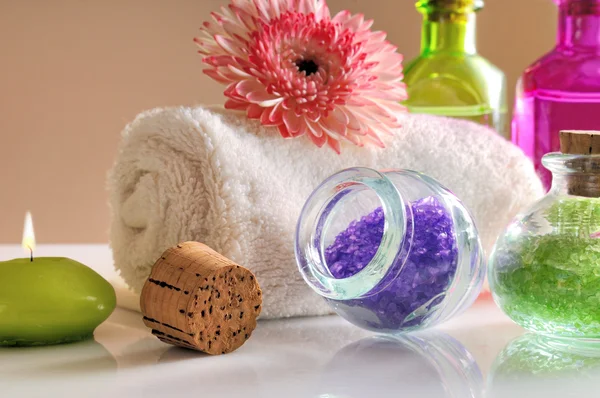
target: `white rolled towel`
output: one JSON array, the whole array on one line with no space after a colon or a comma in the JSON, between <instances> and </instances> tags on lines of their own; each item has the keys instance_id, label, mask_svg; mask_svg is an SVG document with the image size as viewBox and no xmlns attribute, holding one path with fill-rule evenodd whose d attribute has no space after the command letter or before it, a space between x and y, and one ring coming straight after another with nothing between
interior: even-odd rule
<instances>
[{"instance_id":1,"label":"white rolled towel","mask_svg":"<svg viewBox=\"0 0 600 398\"><path fill-rule=\"evenodd\" d=\"M115 264L124 279L135 291L139 292L155 261L166 248L188 240L200 241L255 273L264 292L263 317L270 318L326 314L331 312L321 298L306 286L296 267L293 242L296 222L304 202L322 180L343 168L362 166L378 169L401 168L416 170L436 178L460 197L474 215L485 247L488 251L499 234L518 210L540 197L543 191L532 165L520 150L487 128L465 121L407 114L401 116L402 127L387 143L387 148L360 148L349 145L343 147L341 156L325 148L317 148L306 139L283 140L274 129L265 128L239 114L212 107L181 107L146 111L125 128L118 156L109 178L112 219L110 234Z\"/></svg>"}]
</instances>

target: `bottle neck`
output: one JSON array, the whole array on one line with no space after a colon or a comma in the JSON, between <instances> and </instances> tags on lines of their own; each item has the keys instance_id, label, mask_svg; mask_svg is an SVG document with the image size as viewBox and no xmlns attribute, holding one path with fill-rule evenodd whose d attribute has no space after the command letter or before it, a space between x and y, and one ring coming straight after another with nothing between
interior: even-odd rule
<instances>
[{"instance_id":1,"label":"bottle neck","mask_svg":"<svg viewBox=\"0 0 600 398\"><path fill-rule=\"evenodd\" d=\"M559 16L557 42L557 48L565 50L596 50L600 49L600 0L563 0L559 5Z\"/></svg>"},{"instance_id":2,"label":"bottle neck","mask_svg":"<svg viewBox=\"0 0 600 398\"><path fill-rule=\"evenodd\" d=\"M555 195L564 196L568 195L573 196L578 196L590 198L600 198L600 173L596 172L592 173L563 173L559 173L553 172L553 177L551 190L550 192Z\"/></svg>"},{"instance_id":3,"label":"bottle neck","mask_svg":"<svg viewBox=\"0 0 600 398\"><path fill-rule=\"evenodd\" d=\"M474 11L461 12L439 11L434 10L424 14L424 19L422 31L421 54L427 54L437 52L456 52L470 54L476 54L476 16Z\"/></svg>"}]
</instances>

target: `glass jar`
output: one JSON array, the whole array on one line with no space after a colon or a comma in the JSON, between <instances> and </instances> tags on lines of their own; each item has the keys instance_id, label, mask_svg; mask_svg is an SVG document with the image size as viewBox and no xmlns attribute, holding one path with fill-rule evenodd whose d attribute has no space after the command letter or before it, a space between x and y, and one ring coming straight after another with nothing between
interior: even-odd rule
<instances>
[{"instance_id":1,"label":"glass jar","mask_svg":"<svg viewBox=\"0 0 600 398\"><path fill-rule=\"evenodd\" d=\"M404 170L378 171L365 168L353 168L339 172L326 180L315 190L306 203L299 219L296 234L296 257L300 271L308 285L325 299L337 313L355 325L374 331L393 333L428 327L446 320L465 309L476 299L483 281L485 270L480 240L471 215L456 197L436 181L420 173Z\"/></svg>"},{"instance_id":2,"label":"glass jar","mask_svg":"<svg viewBox=\"0 0 600 398\"><path fill-rule=\"evenodd\" d=\"M552 174L553 180L550 192L517 218L497 241L490 259L489 282L495 300L505 313L521 326L533 331L557 337L578 338L587 340L600 340L600 155L576 155L551 153L543 156L542 163Z\"/></svg>"}]
</instances>

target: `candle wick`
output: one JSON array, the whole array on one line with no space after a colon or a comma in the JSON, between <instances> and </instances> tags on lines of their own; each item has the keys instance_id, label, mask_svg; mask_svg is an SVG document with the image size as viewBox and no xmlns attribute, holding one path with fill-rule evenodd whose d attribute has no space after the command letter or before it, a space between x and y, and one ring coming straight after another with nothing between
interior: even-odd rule
<instances>
[{"instance_id":1,"label":"candle wick","mask_svg":"<svg viewBox=\"0 0 600 398\"><path fill-rule=\"evenodd\" d=\"M34 258L33 257L33 250L29 245L28 247L30 251L30 262L33 262Z\"/></svg>"}]
</instances>

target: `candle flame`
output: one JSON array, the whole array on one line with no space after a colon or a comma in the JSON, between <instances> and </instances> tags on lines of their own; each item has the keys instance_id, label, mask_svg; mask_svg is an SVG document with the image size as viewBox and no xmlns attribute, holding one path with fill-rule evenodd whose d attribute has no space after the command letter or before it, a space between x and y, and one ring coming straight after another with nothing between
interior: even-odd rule
<instances>
[{"instance_id":1,"label":"candle flame","mask_svg":"<svg viewBox=\"0 0 600 398\"><path fill-rule=\"evenodd\" d=\"M31 213L27 211L25 218L22 245L27 254L30 255L35 248L35 238L33 226Z\"/></svg>"}]
</instances>

